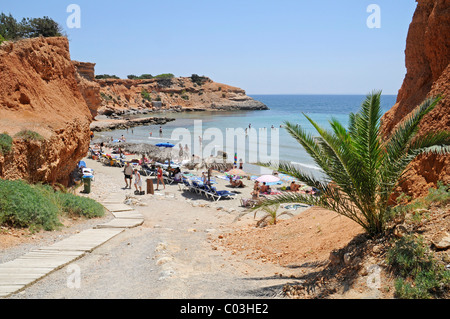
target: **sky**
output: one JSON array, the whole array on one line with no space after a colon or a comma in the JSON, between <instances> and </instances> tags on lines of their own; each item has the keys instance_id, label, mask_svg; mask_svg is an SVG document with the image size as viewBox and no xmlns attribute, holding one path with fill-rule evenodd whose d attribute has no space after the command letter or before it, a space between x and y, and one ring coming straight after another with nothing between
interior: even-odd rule
<instances>
[{"instance_id":1,"label":"sky","mask_svg":"<svg viewBox=\"0 0 450 319\"><path fill-rule=\"evenodd\" d=\"M82 0L12 1L0 0L0 11L13 15L18 21L25 17L38 17L49 16L62 26L70 41L70 53L73 60L96 63L95 74L113 74L125 79L129 75L172 73L176 76L189 76L196 74L210 77L214 81L242 88L249 94L367 94L374 90L382 90L384 94L397 94L406 73L404 53L408 29L416 6L416 0L342 0L230 0L226 1L208 0L130 0L126 1ZM67 10L72 3L79 7L79 16L72 10ZM368 7L374 3L379 10L368 12ZM378 23L379 28L370 28L367 21ZM79 27L66 22L80 22Z\"/></svg>"}]
</instances>

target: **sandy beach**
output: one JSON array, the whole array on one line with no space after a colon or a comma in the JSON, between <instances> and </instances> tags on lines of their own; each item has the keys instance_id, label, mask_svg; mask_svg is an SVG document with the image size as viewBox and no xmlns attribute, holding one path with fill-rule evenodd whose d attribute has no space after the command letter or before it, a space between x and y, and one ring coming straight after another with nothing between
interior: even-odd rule
<instances>
[{"instance_id":1,"label":"sandy beach","mask_svg":"<svg viewBox=\"0 0 450 319\"><path fill-rule=\"evenodd\" d=\"M112 193L117 194L117 198L132 206L144 216L144 224L127 230L76 262L82 270L82 288L70 290L65 283L68 274L63 269L53 273L11 298L262 298L284 298L283 285L288 284L300 284L311 274L319 270L327 263L331 251L343 247L363 230L351 221L332 212L317 208L300 207L290 210L293 216L281 216L277 224L256 229L256 222L262 213L243 213L247 210L241 206L240 199L250 197L254 181L244 180L246 187L236 189L229 187L229 181L218 178L222 173L214 171L213 176L217 182L216 188L237 192L236 198L214 201L196 193L191 193L178 184L168 185L154 194L134 195L134 189L125 189L123 168L107 166L95 160L84 158L87 166L95 171L90 194L83 194L83 186L77 189L78 194L100 201ZM3 257L23 251L27 243L3 251ZM48 239L49 235L36 234L33 245ZM69 234L79 231L69 226L58 232ZM351 298L362 296L360 291L345 294ZM84 227L91 227L97 220L89 220ZM190 173L201 176L201 171L191 170ZM52 231L53 241L59 237ZM378 292L370 291L371 296L375 297ZM111 218L109 213L100 220ZM155 184L155 177L148 177ZM144 177L144 189L148 178Z\"/></svg>"}]
</instances>

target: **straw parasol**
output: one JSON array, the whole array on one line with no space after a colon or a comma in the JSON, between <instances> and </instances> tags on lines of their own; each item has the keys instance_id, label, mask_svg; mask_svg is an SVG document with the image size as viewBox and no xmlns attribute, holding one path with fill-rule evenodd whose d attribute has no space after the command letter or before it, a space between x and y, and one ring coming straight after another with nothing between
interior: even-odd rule
<instances>
[{"instance_id":1,"label":"straw parasol","mask_svg":"<svg viewBox=\"0 0 450 319\"><path fill-rule=\"evenodd\" d=\"M226 173L229 175L244 176L248 176L248 174L244 171L240 169L232 169Z\"/></svg>"}]
</instances>

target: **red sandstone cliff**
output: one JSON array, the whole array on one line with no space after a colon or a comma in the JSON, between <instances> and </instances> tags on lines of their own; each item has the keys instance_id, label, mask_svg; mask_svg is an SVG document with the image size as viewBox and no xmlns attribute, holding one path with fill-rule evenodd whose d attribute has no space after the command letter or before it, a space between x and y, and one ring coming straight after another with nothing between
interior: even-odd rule
<instances>
[{"instance_id":1,"label":"red sandstone cliff","mask_svg":"<svg viewBox=\"0 0 450 319\"><path fill-rule=\"evenodd\" d=\"M89 125L92 120L92 116L85 99L80 91L75 67L70 58L68 39L61 37L55 38L39 38L3 43L0 47L0 132L9 134L14 139L12 150L8 153L0 155L0 177L11 179L23 179L33 182L58 182L67 184L70 172L76 167L77 162L86 155L89 145ZM25 138L20 135L25 129L37 133L38 138Z\"/></svg>"},{"instance_id":2,"label":"red sandstone cliff","mask_svg":"<svg viewBox=\"0 0 450 319\"><path fill-rule=\"evenodd\" d=\"M442 95L443 98L436 108L425 117L420 127L419 136L431 131L450 129L450 0L417 0L418 4L411 23L408 33L405 54L405 61L407 72L401 88L398 93L397 102L385 115L382 120L382 132L388 136L394 127L398 124L422 102L428 97ZM450 156L427 155L418 157L410 166L410 170L407 175L407 180L401 187L403 191L415 197L427 194L429 187L435 187L438 180L450 183Z\"/></svg>"},{"instance_id":3,"label":"red sandstone cliff","mask_svg":"<svg viewBox=\"0 0 450 319\"><path fill-rule=\"evenodd\" d=\"M101 106L100 86L95 80L95 63L72 61L76 69L76 77L80 91L84 98L86 102L93 117L97 115L98 108Z\"/></svg>"}]
</instances>

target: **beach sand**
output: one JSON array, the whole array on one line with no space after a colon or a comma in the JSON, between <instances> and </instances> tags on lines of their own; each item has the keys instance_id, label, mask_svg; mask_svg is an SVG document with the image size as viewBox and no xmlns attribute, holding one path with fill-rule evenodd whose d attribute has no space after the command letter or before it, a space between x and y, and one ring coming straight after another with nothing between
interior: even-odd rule
<instances>
[{"instance_id":1,"label":"beach sand","mask_svg":"<svg viewBox=\"0 0 450 319\"><path fill-rule=\"evenodd\" d=\"M95 250L92 254L76 262L83 270L83 289L73 290L59 284L67 275L64 271L52 274L12 298L233 298L282 297L282 287L287 283L300 283L307 274L316 272L327 262L331 251L343 247L362 231L360 227L348 219L323 209L302 207L290 211L294 216L281 216L277 224L256 229L256 222L263 214L258 212L255 220L253 211L243 215L246 210L240 205L240 198L249 198L253 187L253 180L243 180L247 187L235 189L228 186L229 182L216 177L222 173L214 172L217 188L238 192L235 199L215 201L182 189L178 184L168 185L154 194L134 195L134 189L125 189L123 168L106 166L97 161L86 158L85 162L94 172L90 195L82 193L83 187L76 189L80 196L86 196L101 201L113 193L117 194L117 199L123 201L128 198L133 207L144 215L144 223L140 226L129 229ZM192 170L193 174L201 175L201 171ZM144 190L148 178L144 176ZM151 182L156 183L154 177L150 177ZM111 218L109 213L103 219Z\"/></svg>"}]
</instances>

